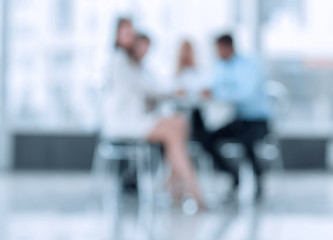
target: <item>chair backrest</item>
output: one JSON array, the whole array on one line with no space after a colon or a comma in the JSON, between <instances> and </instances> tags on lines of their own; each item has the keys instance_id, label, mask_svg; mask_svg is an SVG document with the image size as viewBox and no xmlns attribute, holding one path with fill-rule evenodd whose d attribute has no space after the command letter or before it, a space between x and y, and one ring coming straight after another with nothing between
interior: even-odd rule
<instances>
[{"instance_id":1,"label":"chair backrest","mask_svg":"<svg viewBox=\"0 0 333 240\"><path fill-rule=\"evenodd\" d=\"M290 101L289 92L286 86L279 82L274 80L269 80L266 84L265 88L267 96L270 98L273 111L272 114L272 118L269 124L269 133L261 140L257 142L255 151L257 156L264 161L263 163L270 165L273 163L281 165L280 167L283 168L282 158L279 145L278 135L276 131L276 123L285 118L287 115L290 108Z\"/></svg>"},{"instance_id":2,"label":"chair backrest","mask_svg":"<svg viewBox=\"0 0 333 240\"><path fill-rule=\"evenodd\" d=\"M281 120L286 118L288 113L290 109L290 97L289 92L286 86L280 82L274 80L270 80L266 82L265 91L271 102L272 110L272 116L271 120L269 124L270 130L270 132L275 132L276 130L276 124Z\"/></svg>"},{"instance_id":3,"label":"chair backrest","mask_svg":"<svg viewBox=\"0 0 333 240\"><path fill-rule=\"evenodd\" d=\"M273 111L274 117L283 117L288 113L290 106L289 96L289 92L286 86L280 82L274 80L270 80L266 82L265 90L267 95L270 99L273 106Z\"/></svg>"}]
</instances>

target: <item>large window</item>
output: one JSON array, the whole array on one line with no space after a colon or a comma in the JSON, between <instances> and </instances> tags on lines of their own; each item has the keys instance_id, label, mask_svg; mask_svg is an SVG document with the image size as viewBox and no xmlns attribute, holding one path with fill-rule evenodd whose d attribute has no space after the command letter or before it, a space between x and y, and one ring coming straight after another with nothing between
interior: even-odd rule
<instances>
[{"instance_id":1,"label":"large window","mask_svg":"<svg viewBox=\"0 0 333 240\"><path fill-rule=\"evenodd\" d=\"M321 129L326 133L330 131L333 119L332 104L331 105L333 92L331 77L333 73L333 27L333 18L331 13L333 9L333 2L324 0L272 0L270 1L261 1L261 26L262 48L263 55L271 62L272 78L284 83L290 92L291 106L289 122L294 122L296 126L300 126L300 123L308 122L306 129L314 128Z\"/></svg>"},{"instance_id":2,"label":"large window","mask_svg":"<svg viewBox=\"0 0 333 240\"><path fill-rule=\"evenodd\" d=\"M207 65L212 55L211 46L211 38L217 31L221 31L231 24L233 17L229 14L230 2L226 0L209 0L205 1L193 0L186 0L180 1L174 0L152 1L140 0L49 0L45 1L29 0L12 0L10 8L10 54L8 70L9 116L13 128L34 129L87 129L91 130L95 128L97 123L97 107L93 97L93 90L100 66L103 61L104 55L108 54L114 34L113 24L118 16L125 15L131 15L137 28L152 36L153 45L146 63L159 72L162 79L170 80L174 71L176 58L180 40L186 37L193 41L197 49L200 64Z\"/></svg>"},{"instance_id":3,"label":"large window","mask_svg":"<svg viewBox=\"0 0 333 240\"><path fill-rule=\"evenodd\" d=\"M97 49L101 44L100 39L106 37L110 21L106 16L111 16L111 4L105 4L109 1L87 0L82 1L72 0L50 0L46 1L24 0L12 1L10 12L11 18L10 35L11 39L9 69L9 87L8 85L11 123L16 127L31 128L35 127L42 128L53 128L57 129L72 126L79 128L92 128L95 121L93 111L95 106L89 101L89 87L92 80L93 66L96 56Z\"/></svg>"},{"instance_id":4,"label":"large window","mask_svg":"<svg viewBox=\"0 0 333 240\"><path fill-rule=\"evenodd\" d=\"M103 59L109 54L114 34L114 24L117 17L123 15L131 15L137 28L152 37L152 47L146 63L156 70L160 79L170 81L175 70L176 60L180 41L185 38L192 40L195 46L199 65L204 68L209 66L214 56L212 38L219 32L230 31L235 33L238 52L251 52L255 47L257 38L264 57L271 63L271 78L283 82L288 88L297 109L306 109L306 107L298 107L298 103L313 107L313 112L320 112L324 102L330 101L331 92L327 86L331 86L330 75L333 64L329 60L333 55L333 18L331 14L333 7L333 2L324 0L239 0L235 1L225 0L159 0L49 0L40 2L36 0L11 0L8 13L10 17L8 54L9 60L7 71L8 115L13 128L78 129L95 129L97 125L97 108L93 95L94 88L97 84L99 70L103 64Z\"/></svg>"},{"instance_id":5,"label":"large window","mask_svg":"<svg viewBox=\"0 0 333 240\"><path fill-rule=\"evenodd\" d=\"M276 0L270 1L262 1L262 12L261 17L262 25L263 49L268 56L277 57L281 56L286 57L290 56L309 57L331 57L333 54L333 47L331 43L333 39L333 32L332 28L333 24L333 18L331 13L333 9L333 2L324 0L290 0L286 1Z\"/></svg>"}]
</instances>

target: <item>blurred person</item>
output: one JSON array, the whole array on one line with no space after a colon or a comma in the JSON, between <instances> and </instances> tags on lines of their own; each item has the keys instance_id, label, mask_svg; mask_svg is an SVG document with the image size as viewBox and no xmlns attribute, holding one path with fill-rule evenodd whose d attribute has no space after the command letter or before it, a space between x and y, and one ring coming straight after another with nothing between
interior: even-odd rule
<instances>
[{"instance_id":1,"label":"blurred person","mask_svg":"<svg viewBox=\"0 0 333 240\"><path fill-rule=\"evenodd\" d=\"M164 146L166 156L172 171L169 181L172 193L177 194L176 190L182 185L182 193L191 195L198 203L202 207L204 206L199 189L195 172L186 147L187 137L187 122L180 116L175 116L168 118L163 118L159 116L152 111L147 110L146 100L155 90L150 88L145 80L141 66L141 62L149 48L150 43L149 39L145 36L136 35L130 20L126 19L122 19L118 22L116 44L116 52L114 58L112 73L110 77L111 83L104 106L108 121L105 130L108 136L141 140L146 140L153 143L159 143Z\"/></svg>"},{"instance_id":2,"label":"blurred person","mask_svg":"<svg viewBox=\"0 0 333 240\"><path fill-rule=\"evenodd\" d=\"M186 40L181 43L179 54L178 63L175 80L175 92L178 97L184 97L189 101L193 101L200 100L200 92L205 86L203 75L197 65L196 60L195 54L193 46L191 42ZM192 135L192 139L197 139L196 127L197 129L196 123L199 122L195 120L196 116L199 115L201 116L201 106L196 105L191 109Z\"/></svg>"},{"instance_id":3,"label":"blurred person","mask_svg":"<svg viewBox=\"0 0 333 240\"><path fill-rule=\"evenodd\" d=\"M179 53L178 66L177 66L175 87L177 95L181 96L185 96L185 95L193 97L199 95L201 90L203 87L202 75L200 71L197 66L193 46L190 41L185 40L181 45Z\"/></svg>"},{"instance_id":4,"label":"blurred person","mask_svg":"<svg viewBox=\"0 0 333 240\"><path fill-rule=\"evenodd\" d=\"M230 173L233 178L233 187L231 192L233 196L239 185L239 173L238 166L235 166L222 157L218 148L221 141L231 139L235 140L243 144L254 171L256 182L256 191L255 196L258 201L262 196L262 181L263 169L256 157L254 148L257 141L263 138L268 134L268 122L270 117L269 104L269 100L264 91L264 75L261 66L253 60L235 53L232 36L228 35L222 35L216 39L216 48L219 59L213 68L212 75L212 85L210 89L202 91L202 96L205 98L215 99L219 101L229 102L234 105L236 113L236 118L229 124L213 132L207 131L202 122L201 116L197 113L196 120L196 124L201 137L200 138L206 150L212 155L216 165Z\"/></svg>"},{"instance_id":5,"label":"blurred person","mask_svg":"<svg viewBox=\"0 0 333 240\"><path fill-rule=\"evenodd\" d=\"M146 35L142 33L137 33L136 36L134 46L133 44L131 54L133 59L138 65L142 65L142 62L144 58L149 50L151 43L151 42L150 38Z\"/></svg>"}]
</instances>

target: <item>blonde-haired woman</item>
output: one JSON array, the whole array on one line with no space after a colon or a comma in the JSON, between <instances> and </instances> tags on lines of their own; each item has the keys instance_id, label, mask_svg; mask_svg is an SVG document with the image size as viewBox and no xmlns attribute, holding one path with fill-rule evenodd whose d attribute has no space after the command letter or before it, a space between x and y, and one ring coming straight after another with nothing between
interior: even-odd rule
<instances>
[{"instance_id":1,"label":"blonde-haired woman","mask_svg":"<svg viewBox=\"0 0 333 240\"><path fill-rule=\"evenodd\" d=\"M175 76L175 89L179 96L185 96L185 95L189 98L198 98L202 89L204 88L204 85L202 73L198 67L196 61L194 48L191 42L187 40L182 42L179 52L178 64Z\"/></svg>"}]
</instances>

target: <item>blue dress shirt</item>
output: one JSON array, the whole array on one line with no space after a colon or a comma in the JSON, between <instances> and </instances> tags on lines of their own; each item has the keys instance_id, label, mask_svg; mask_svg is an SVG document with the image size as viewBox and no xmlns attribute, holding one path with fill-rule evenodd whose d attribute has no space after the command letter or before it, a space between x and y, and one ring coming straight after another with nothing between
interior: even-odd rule
<instances>
[{"instance_id":1,"label":"blue dress shirt","mask_svg":"<svg viewBox=\"0 0 333 240\"><path fill-rule=\"evenodd\" d=\"M235 104L238 119L248 121L255 121L268 120L271 114L270 115L269 99L265 93L264 82L264 74L260 65L251 59L236 55L234 55L230 60L219 60L214 67L212 74L212 94L215 99Z\"/></svg>"}]
</instances>

